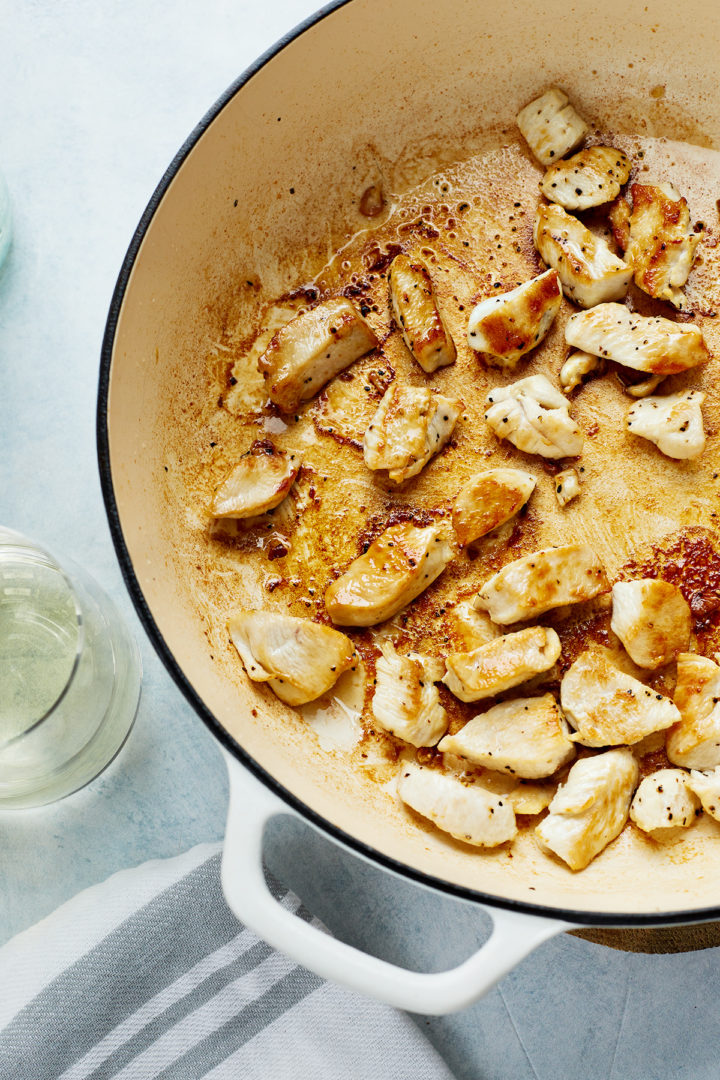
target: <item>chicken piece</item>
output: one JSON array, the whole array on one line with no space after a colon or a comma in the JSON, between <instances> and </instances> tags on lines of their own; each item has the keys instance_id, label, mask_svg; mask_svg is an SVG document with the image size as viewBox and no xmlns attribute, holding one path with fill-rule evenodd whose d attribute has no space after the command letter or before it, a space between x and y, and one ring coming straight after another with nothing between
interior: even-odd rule
<instances>
[{"instance_id":1,"label":"chicken piece","mask_svg":"<svg viewBox=\"0 0 720 1080\"><path fill-rule=\"evenodd\" d=\"M432 457L442 449L450 437L462 408L461 401L442 396L424 387L400 386L394 382L386 391L364 435L364 461L370 470L387 469L390 480L398 483L417 475Z\"/></svg>"},{"instance_id":2,"label":"chicken piece","mask_svg":"<svg viewBox=\"0 0 720 1080\"><path fill-rule=\"evenodd\" d=\"M555 160L561 158L578 147L588 132L587 124L570 104L567 95L558 88L551 88L520 111L517 117L517 125L535 157L544 165L549 165Z\"/></svg>"},{"instance_id":3,"label":"chicken piece","mask_svg":"<svg viewBox=\"0 0 720 1080\"><path fill-rule=\"evenodd\" d=\"M678 654L688 649L691 630L691 613L689 605L677 587L661 579L641 579L615 583L612 590L613 603L611 628L618 637L633 661L640 667L653 670L676 660Z\"/></svg>"},{"instance_id":4,"label":"chicken piece","mask_svg":"<svg viewBox=\"0 0 720 1080\"><path fill-rule=\"evenodd\" d=\"M294 455L289 456L269 442L258 440L232 469L215 491L211 507L212 514L217 518L247 518L259 515L279 505L287 495L297 476L300 464Z\"/></svg>"},{"instance_id":5,"label":"chicken piece","mask_svg":"<svg viewBox=\"0 0 720 1080\"><path fill-rule=\"evenodd\" d=\"M645 777L638 787L630 807L630 818L641 830L660 842L666 842L675 838L686 828L695 822L700 801L692 788L688 773L679 769L662 769Z\"/></svg>"},{"instance_id":6,"label":"chicken piece","mask_svg":"<svg viewBox=\"0 0 720 1080\"><path fill-rule=\"evenodd\" d=\"M409 523L389 527L372 543L365 554L353 561L345 572L329 586L325 594L326 610L335 624L353 626L371 626L390 618L408 604L436 579L453 556L453 549L443 535L442 526L435 525L420 528Z\"/></svg>"},{"instance_id":7,"label":"chicken piece","mask_svg":"<svg viewBox=\"0 0 720 1080\"><path fill-rule=\"evenodd\" d=\"M418 258L399 253L392 262L389 273L390 296L395 320L400 328L406 346L425 373L432 373L439 367L453 364L456 359L455 345L440 315L435 298L432 281L426 265Z\"/></svg>"},{"instance_id":8,"label":"chicken piece","mask_svg":"<svg viewBox=\"0 0 720 1080\"><path fill-rule=\"evenodd\" d=\"M681 718L678 710L671 700L658 693L612 664L600 650L590 649L581 653L565 674L561 683L561 705L575 731L571 738L588 747L601 747L637 743L651 733L669 728Z\"/></svg>"},{"instance_id":9,"label":"chicken piece","mask_svg":"<svg viewBox=\"0 0 720 1080\"><path fill-rule=\"evenodd\" d=\"M626 259L633 267L635 284L650 296L668 301L677 308L682 308L685 298L681 288L686 284L701 236L693 232L687 201L669 184L649 185L635 183L631 186L632 206L629 228L629 240L625 254Z\"/></svg>"},{"instance_id":10,"label":"chicken piece","mask_svg":"<svg viewBox=\"0 0 720 1080\"><path fill-rule=\"evenodd\" d=\"M674 694L674 700L680 714L679 721L667 735L666 750L668 758L674 765L692 769L714 769L720 767L720 667L710 659L694 653L680 653L677 665L677 681Z\"/></svg>"},{"instance_id":11,"label":"chicken piece","mask_svg":"<svg viewBox=\"0 0 720 1080\"><path fill-rule=\"evenodd\" d=\"M517 381L505 387L496 387L487 397L488 408L484 415L487 422L498 437L506 439L522 451L552 459L576 456L582 452L584 440L579 428L569 414L569 404L563 394L556 390L544 375L535 375Z\"/></svg>"},{"instance_id":12,"label":"chicken piece","mask_svg":"<svg viewBox=\"0 0 720 1080\"><path fill-rule=\"evenodd\" d=\"M540 276L522 284L507 293L489 296L476 305L469 317L467 338L470 348L483 353L488 364L512 371L522 356L538 345L547 334L561 306L562 294L559 277L555 270L548 270Z\"/></svg>"},{"instance_id":13,"label":"chicken piece","mask_svg":"<svg viewBox=\"0 0 720 1080\"><path fill-rule=\"evenodd\" d=\"M619 369L616 373L618 376L624 391L633 398L638 399L644 398L652 395L657 388L664 380L666 376L656 375L640 379L640 381L628 381L626 376L633 374L630 369Z\"/></svg>"},{"instance_id":14,"label":"chicken piece","mask_svg":"<svg viewBox=\"0 0 720 1080\"><path fill-rule=\"evenodd\" d=\"M584 379L591 374L603 374L605 369L605 363L604 359L582 351L576 351L569 356L561 368L559 376L561 386L564 393L568 394L577 387L581 385Z\"/></svg>"},{"instance_id":15,"label":"chicken piece","mask_svg":"<svg viewBox=\"0 0 720 1080\"><path fill-rule=\"evenodd\" d=\"M533 475L519 469L507 468L498 468L478 473L469 478L455 499L452 516L452 521L460 546L464 547L507 522L521 510L536 487L536 479Z\"/></svg>"},{"instance_id":16,"label":"chicken piece","mask_svg":"<svg viewBox=\"0 0 720 1080\"><path fill-rule=\"evenodd\" d=\"M622 299L626 294L632 275L632 268L614 254L603 239L595 236L577 219L558 206L541 204L538 208L533 235L535 246L544 262L558 272L564 294L583 308L589 308L608 301Z\"/></svg>"},{"instance_id":17,"label":"chicken piece","mask_svg":"<svg viewBox=\"0 0 720 1080\"><path fill-rule=\"evenodd\" d=\"M452 612L452 620L453 628L465 646L465 651L470 651L493 640L501 634L501 630L492 621L487 613L476 608L476 597L472 600L462 601L456 605Z\"/></svg>"},{"instance_id":18,"label":"chicken piece","mask_svg":"<svg viewBox=\"0 0 720 1080\"><path fill-rule=\"evenodd\" d=\"M690 774L689 786L700 800L703 810L716 820L720 821L720 768L716 767L714 770L700 771L692 770Z\"/></svg>"},{"instance_id":19,"label":"chicken piece","mask_svg":"<svg viewBox=\"0 0 720 1080\"><path fill-rule=\"evenodd\" d=\"M250 680L266 682L280 699L290 705L302 705L319 697L332 687L341 674L358 663L353 644L345 634L307 619L257 610L239 611L227 621L230 637L240 655Z\"/></svg>"},{"instance_id":20,"label":"chicken piece","mask_svg":"<svg viewBox=\"0 0 720 1080\"><path fill-rule=\"evenodd\" d=\"M348 300L341 298L326 301L296 317L276 332L267 348L258 361L258 369L264 376L270 399L284 411L289 412L311 397L334 376L379 344L373 331Z\"/></svg>"},{"instance_id":21,"label":"chicken piece","mask_svg":"<svg viewBox=\"0 0 720 1080\"><path fill-rule=\"evenodd\" d=\"M630 222L632 209L627 199L624 195L617 198L609 209L608 218L614 240L621 251L625 252L630 241Z\"/></svg>"},{"instance_id":22,"label":"chicken piece","mask_svg":"<svg viewBox=\"0 0 720 1080\"><path fill-rule=\"evenodd\" d=\"M487 610L494 622L504 625L536 618L551 609L565 605L587 601L610 588L603 566L594 552L588 545L573 544L534 552L511 562L486 582L478 594L477 604Z\"/></svg>"},{"instance_id":23,"label":"chicken piece","mask_svg":"<svg viewBox=\"0 0 720 1080\"><path fill-rule=\"evenodd\" d=\"M502 636L469 652L450 653L446 658L447 671L442 681L456 697L465 702L475 701L490 697L517 686L538 674L548 671L555 664L561 653L560 639L554 630L541 627L532 627Z\"/></svg>"},{"instance_id":24,"label":"chicken piece","mask_svg":"<svg viewBox=\"0 0 720 1080\"><path fill-rule=\"evenodd\" d=\"M522 698L504 702L475 717L454 735L446 735L439 744L440 752L452 754L484 767L525 778L536 779L552 775L558 768L572 759L576 752L567 724L551 693L540 697Z\"/></svg>"},{"instance_id":25,"label":"chicken piece","mask_svg":"<svg viewBox=\"0 0 720 1080\"><path fill-rule=\"evenodd\" d=\"M447 713L440 703L438 690L435 683L443 677L444 665L442 660L413 653L400 655L391 643L387 642L381 647L382 655L376 662L376 682L372 705L372 714L377 725L416 747L434 746L445 733L448 726Z\"/></svg>"},{"instance_id":26,"label":"chicken piece","mask_svg":"<svg viewBox=\"0 0 720 1080\"><path fill-rule=\"evenodd\" d=\"M554 483L556 498L562 508L580 494L580 479L578 471L574 468L568 468L558 473L554 478Z\"/></svg>"},{"instance_id":27,"label":"chicken piece","mask_svg":"<svg viewBox=\"0 0 720 1080\"><path fill-rule=\"evenodd\" d=\"M398 794L405 804L457 839L477 847L493 847L515 838L517 830L512 802L504 796L491 793L481 786L463 783L459 777L407 762L401 769L398 782Z\"/></svg>"},{"instance_id":28,"label":"chicken piece","mask_svg":"<svg viewBox=\"0 0 720 1080\"><path fill-rule=\"evenodd\" d=\"M552 783L537 783L522 781L509 793L508 797L514 808L516 815L536 816L543 812L550 804L557 790L557 785Z\"/></svg>"},{"instance_id":29,"label":"chicken piece","mask_svg":"<svg viewBox=\"0 0 720 1080\"><path fill-rule=\"evenodd\" d=\"M571 768L566 781L559 789L549 806L549 813L535 829L535 834L541 845L565 861L573 871L584 869L621 831L627 819L632 795L638 779L638 765L631 751L624 748L609 751L579 760Z\"/></svg>"},{"instance_id":30,"label":"chicken piece","mask_svg":"<svg viewBox=\"0 0 720 1080\"><path fill-rule=\"evenodd\" d=\"M632 166L630 160L622 151L606 146L593 146L582 150L570 158L551 165L540 184L540 189L550 202L558 204L567 210L585 210L615 200L622 186L627 182Z\"/></svg>"},{"instance_id":31,"label":"chicken piece","mask_svg":"<svg viewBox=\"0 0 720 1080\"><path fill-rule=\"evenodd\" d=\"M706 396L704 392L692 390L669 395L648 397L633 404L626 415L626 425L629 432L653 442L664 455L677 460L689 460L697 458L703 453L706 443L701 406Z\"/></svg>"},{"instance_id":32,"label":"chicken piece","mask_svg":"<svg viewBox=\"0 0 720 1080\"><path fill-rule=\"evenodd\" d=\"M608 358L635 370L662 375L678 373L705 362L710 356L701 332L697 326L686 323L676 323L661 317L647 317L632 313L623 305L610 303L597 306L592 311L574 313L566 324L565 337L568 344L597 355Z\"/></svg>"}]
</instances>

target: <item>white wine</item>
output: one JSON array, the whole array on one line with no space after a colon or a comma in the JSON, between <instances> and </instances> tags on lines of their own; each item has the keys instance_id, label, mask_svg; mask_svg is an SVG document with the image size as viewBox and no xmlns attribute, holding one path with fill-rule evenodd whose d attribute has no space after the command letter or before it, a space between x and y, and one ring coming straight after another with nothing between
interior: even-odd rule
<instances>
[{"instance_id":1,"label":"white wine","mask_svg":"<svg viewBox=\"0 0 720 1080\"><path fill-rule=\"evenodd\" d=\"M12 550L0 550L0 749L31 728L51 711L67 688L77 661L81 628L73 595L65 577L59 569L41 560L22 558Z\"/></svg>"}]
</instances>

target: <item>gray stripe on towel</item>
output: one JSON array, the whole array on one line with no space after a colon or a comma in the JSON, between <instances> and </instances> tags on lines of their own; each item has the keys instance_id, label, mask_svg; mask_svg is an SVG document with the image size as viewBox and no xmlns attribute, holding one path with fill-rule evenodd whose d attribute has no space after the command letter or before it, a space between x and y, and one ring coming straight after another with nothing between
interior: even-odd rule
<instances>
[{"instance_id":1,"label":"gray stripe on towel","mask_svg":"<svg viewBox=\"0 0 720 1080\"><path fill-rule=\"evenodd\" d=\"M11 1077L15 1080L54 1080L146 1002L208 955L234 938L242 927L227 907L220 886L220 854L216 854L135 913L81 959L60 975L0 1033L0 1077ZM205 999L218 991L213 977L206 993ZM104 1065L93 1074L98 1077L111 1075ZM276 897L284 892L274 881L270 886ZM189 996L197 1003L199 989Z\"/></svg>"}]
</instances>

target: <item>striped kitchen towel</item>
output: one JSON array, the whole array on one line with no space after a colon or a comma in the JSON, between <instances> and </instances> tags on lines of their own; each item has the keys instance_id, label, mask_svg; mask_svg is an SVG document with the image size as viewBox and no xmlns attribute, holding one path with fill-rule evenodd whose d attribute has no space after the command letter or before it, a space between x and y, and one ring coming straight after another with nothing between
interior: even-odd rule
<instances>
[{"instance_id":1,"label":"striped kitchen towel","mask_svg":"<svg viewBox=\"0 0 720 1080\"><path fill-rule=\"evenodd\" d=\"M123 871L78 895L50 916L0 948L0 1079L8 1080L328 1080L452 1080L450 1072L408 1016L327 983L276 952L235 920L221 894L219 845L201 845L182 856ZM295 897L278 888L275 895L301 918L310 919Z\"/></svg>"}]
</instances>

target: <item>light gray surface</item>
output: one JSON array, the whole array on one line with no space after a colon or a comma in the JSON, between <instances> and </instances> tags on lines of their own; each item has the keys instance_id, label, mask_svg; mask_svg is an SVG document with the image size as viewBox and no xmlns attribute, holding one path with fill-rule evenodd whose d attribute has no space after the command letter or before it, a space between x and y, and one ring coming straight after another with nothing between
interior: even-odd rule
<instances>
[{"instance_id":1,"label":"light gray surface","mask_svg":"<svg viewBox=\"0 0 720 1080\"><path fill-rule=\"evenodd\" d=\"M95 465L94 416L98 359L106 312L127 243L157 181L194 124L243 67L314 8L313 0L284 0L265 6L227 0L188 0L150 5L137 0L11 3L0 0L4 55L0 71L0 168L6 173L15 208L15 244L0 279L0 520L86 565L115 598L140 640L146 673L136 729L119 759L92 786L54 807L0 817L0 941L33 922L83 887L148 858L168 856L222 835L227 790L219 752L156 658L130 608L109 538ZM653 958L621 954L565 936L542 947L482 1002L462 1015L421 1023L461 1080L526 1080L717 1078L716 1041L720 1036L718 951ZM487 918L474 908L426 892L363 864L294 822L273 828L269 844L269 864L338 935L410 966L439 969L466 956L487 931Z\"/></svg>"}]
</instances>

